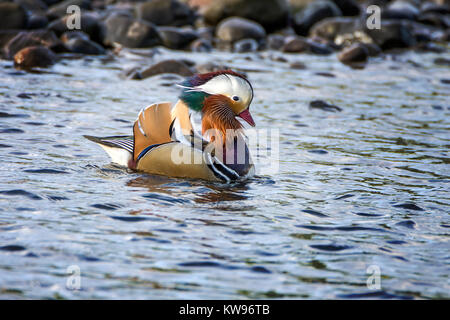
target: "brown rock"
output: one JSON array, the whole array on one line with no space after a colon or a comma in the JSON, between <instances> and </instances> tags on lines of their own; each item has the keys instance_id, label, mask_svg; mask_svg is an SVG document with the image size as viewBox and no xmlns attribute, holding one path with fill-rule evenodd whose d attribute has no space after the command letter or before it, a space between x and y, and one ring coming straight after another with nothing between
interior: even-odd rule
<instances>
[{"instance_id":1,"label":"brown rock","mask_svg":"<svg viewBox=\"0 0 450 320\"><path fill-rule=\"evenodd\" d=\"M236 17L231 17L221 21L216 30L216 34L219 39L226 42L235 42L244 39L251 39L260 40L266 37L266 33L263 27L258 23L244 18Z\"/></svg>"},{"instance_id":2,"label":"brown rock","mask_svg":"<svg viewBox=\"0 0 450 320\"><path fill-rule=\"evenodd\" d=\"M168 73L177 74L185 77L192 76L194 73L185 62L178 60L169 59L171 60L165 60L160 62L153 65L141 72L134 73L133 79L143 79L154 76L160 74Z\"/></svg>"},{"instance_id":3,"label":"brown rock","mask_svg":"<svg viewBox=\"0 0 450 320\"><path fill-rule=\"evenodd\" d=\"M367 61L369 54L369 52L365 45L360 43L356 43L351 46L343 49L338 55L338 58L341 62L346 63L363 62Z\"/></svg>"},{"instance_id":4,"label":"brown rock","mask_svg":"<svg viewBox=\"0 0 450 320\"><path fill-rule=\"evenodd\" d=\"M306 38L298 36L292 36L286 38L282 50L284 52L291 53L295 53L304 52L308 51L310 46L309 45Z\"/></svg>"},{"instance_id":5,"label":"brown rock","mask_svg":"<svg viewBox=\"0 0 450 320\"><path fill-rule=\"evenodd\" d=\"M24 48L32 46L44 46L50 49L55 52L62 52L67 51L64 45L56 36L53 31L47 30L37 30L29 32L24 31L19 33L6 44L4 48L5 55L7 59L12 59L17 52Z\"/></svg>"},{"instance_id":6,"label":"brown rock","mask_svg":"<svg viewBox=\"0 0 450 320\"><path fill-rule=\"evenodd\" d=\"M22 49L14 55L14 63L16 67L23 69L29 69L37 67L45 68L54 64L56 59L55 54L48 48L44 46L33 46L31 47L27 47Z\"/></svg>"}]
</instances>

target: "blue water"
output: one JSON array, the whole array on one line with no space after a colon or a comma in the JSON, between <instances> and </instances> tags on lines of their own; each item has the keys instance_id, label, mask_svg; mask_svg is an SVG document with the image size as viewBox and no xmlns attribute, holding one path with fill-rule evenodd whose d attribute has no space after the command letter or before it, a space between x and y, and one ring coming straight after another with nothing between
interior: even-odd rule
<instances>
[{"instance_id":1,"label":"blue water","mask_svg":"<svg viewBox=\"0 0 450 320\"><path fill-rule=\"evenodd\" d=\"M449 268L450 264L449 173L450 120L449 85L440 80L450 78L450 67L435 65L436 54L406 53L375 58L361 71L339 64L335 56L283 55L289 62L300 61L306 65L306 70L295 70L274 58L282 53L231 54L227 53L198 54L173 52L162 49L154 58L124 49L119 57L64 60L42 75L15 71L10 61L0 61L0 263L0 299L35 298L77 299L82 298L128 299L369 298L450 298ZM278 129L280 134L279 170L238 184L228 185L150 176L112 165L103 150L81 136L130 134L132 124L141 108L157 101L175 101L179 90L173 85L183 78L172 75L162 75L140 81L124 79L124 71L135 66L146 67L157 59L186 58L197 63L214 62L245 70L255 89L252 112L258 128ZM309 108L309 102L319 98L342 108L341 113ZM379 268L381 280L379 288L367 287L368 268ZM67 285L72 266L79 267L81 286L78 291Z\"/></svg>"}]
</instances>

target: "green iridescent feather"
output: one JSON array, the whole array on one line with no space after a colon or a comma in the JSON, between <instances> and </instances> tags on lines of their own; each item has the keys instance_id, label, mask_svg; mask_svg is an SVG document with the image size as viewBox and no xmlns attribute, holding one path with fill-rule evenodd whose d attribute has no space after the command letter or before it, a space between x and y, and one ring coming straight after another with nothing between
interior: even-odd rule
<instances>
[{"instance_id":1,"label":"green iridescent feather","mask_svg":"<svg viewBox=\"0 0 450 320\"><path fill-rule=\"evenodd\" d=\"M199 111L203 108L203 104L204 100L209 94L200 91L189 91L189 89L184 88L180 96L179 97L189 108L195 111ZM189 81L185 81L182 85L182 86L190 88L191 87L191 83Z\"/></svg>"}]
</instances>

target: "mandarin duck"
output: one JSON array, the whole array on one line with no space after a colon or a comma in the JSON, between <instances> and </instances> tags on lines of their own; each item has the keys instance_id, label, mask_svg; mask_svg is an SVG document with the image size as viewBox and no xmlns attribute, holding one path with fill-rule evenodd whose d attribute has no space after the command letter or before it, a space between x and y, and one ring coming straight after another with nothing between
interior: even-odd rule
<instances>
[{"instance_id":1,"label":"mandarin duck","mask_svg":"<svg viewBox=\"0 0 450 320\"><path fill-rule=\"evenodd\" d=\"M250 156L243 125L238 118L242 119L251 126L256 126L248 108L253 98L253 88L246 77L230 69L195 75L178 85L183 89L175 106L167 102L153 104L141 110L133 126L133 136L113 136L105 137L83 136L100 145L109 155L113 162L131 169L152 174L181 178L190 178L214 181L229 182L251 177L254 173L254 166ZM193 113L201 113L201 133L195 130L196 126L191 117Z\"/></svg>"}]
</instances>

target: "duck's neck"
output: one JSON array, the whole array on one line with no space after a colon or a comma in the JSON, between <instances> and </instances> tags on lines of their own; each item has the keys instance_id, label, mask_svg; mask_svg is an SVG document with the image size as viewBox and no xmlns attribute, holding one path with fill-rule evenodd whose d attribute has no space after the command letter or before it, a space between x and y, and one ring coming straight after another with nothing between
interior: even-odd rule
<instances>
[{"instance_id":1,"label":"duck's neck","mask_svg":"<svg viewBox=\"0 0 450 320\"><path fill-rule=\"evenodd\" d=\"M212 96L207 98L202 109L202 134L210 137L210 141L219 141L226 146L227 136L233 135L234 131L237 131L243 128L240 122L236 119L234 114L230 107L219 98Z\"/></svg>"},{"instance_id":2,"label":"duck's neck","mask_svg":"<svg viewBox=\"0 0 450 320\"><path fill-rule=\"evenodd\" d=\"M233 169L240 174L244 174L248 171L250 164L250 156L242 124L236 119L232 110L227 106L220 103L205 104L202 110L202 135L209 137L214 146L215 155L220 161Z\"/></svg>"}]
</instances>

